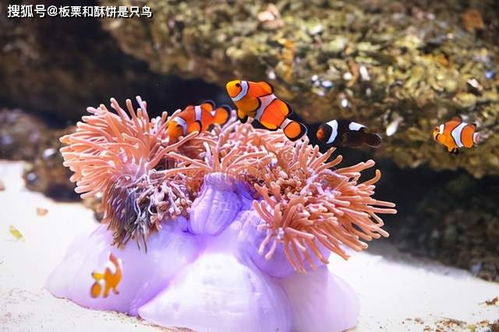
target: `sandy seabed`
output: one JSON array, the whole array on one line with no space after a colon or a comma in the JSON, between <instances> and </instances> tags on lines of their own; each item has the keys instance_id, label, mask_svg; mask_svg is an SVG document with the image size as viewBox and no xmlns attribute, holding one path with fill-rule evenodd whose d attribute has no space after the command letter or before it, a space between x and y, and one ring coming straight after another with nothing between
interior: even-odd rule
<instances>
[{"instance_id":1,"label":"sandy seabed","mask_svg":"<svg viewBox=\"0 0 499 332\"><path fill-rule=\"evenodd\" d=\"M0 161L0 178L6 189L0 192L0 331L171 331L147 323L142 320L119 313L98 311L83 308L69 301L53 297L44 287L47 276L62 259L68 246L78 234L91 232L96 226L92 211L77 203L57 203L39 193L31 192L25 188L21 176L23 162ZM499 305L489 305L484 303L499 295L499 284L480 280L466 271L441 265L432 261L414 258L409 255L397 252L385 239L373 242L368 252L354 253L347 262L338 257L331 257L330 269L349 283L357 291L361 305L361 310L358 327L351 331L360 332L383 331L491 331L486 327L499 318ZM10 231L12 225L23 234L21 239L17 239ZM46 215L38 213L36 209L47 209Z\"/></svg>"}]
</instances>

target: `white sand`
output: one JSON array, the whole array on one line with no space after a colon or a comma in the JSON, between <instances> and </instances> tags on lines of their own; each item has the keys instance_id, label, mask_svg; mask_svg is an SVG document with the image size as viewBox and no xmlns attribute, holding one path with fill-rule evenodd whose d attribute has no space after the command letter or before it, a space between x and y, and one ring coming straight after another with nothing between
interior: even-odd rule
<instances>
[{"instance_id":1,"label":"white sand","mask_svg":"<svg viewBox=\"0 0 499 332\"><path fill-rule=\"evenodd\" d=\"M7 189L0 192L0 331L166 331L138 319L113 312L101 312L82 308L68 301L55 298L44 289L45 278L62 259L68 245L77 234L90 231L95 225L92 211L77 203L57 203L37 193L26 190L20 177L23 163L0 161L0 179ZM331 270L348 281L358 293L361 304L361 316L356 332L387 331L422 331L427 327L430 332L439 327L441 331L456 331L467 330L467 324L475 324L477 331L484 331L485 323L476 324L487 320L491 322L499 318L499 306L484 305L485 301L499 296L499 284L486 282L474 277L466 271L448 267L430 261L418 259L399 253L385 241L374 243L369 253L355 253L348 262L335 257L330 265ZM23 234L23 239L18 240L8 231L11 224ZM49 211L44 217L37 214L36 208L44 208ZM464 322L444 325L446 318Z\"/></svg>"}]
</instances>

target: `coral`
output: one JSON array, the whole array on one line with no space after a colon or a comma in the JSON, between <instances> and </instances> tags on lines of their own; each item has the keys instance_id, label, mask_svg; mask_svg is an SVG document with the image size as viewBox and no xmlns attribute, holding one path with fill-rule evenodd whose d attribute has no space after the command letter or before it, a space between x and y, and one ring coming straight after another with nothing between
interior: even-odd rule
<instances>
[{"instance_id":1,"label":"coral","mask_svg":"<svg viewBox=\"0 0 499 332\"><path fill-rule=\"evenodd\" d=\"M155 19L113 20L103 20L103 25L116 39L124 51L147 62L154 71L167 74L175 73L185 77L196 77L223 85L227 81L240 77L252 80L266 80L274 84L277 94L290 103L306 123L326 121L339 117L351 118L381 133L391 129L378 153L393 160L400 166L413 167L426 163L435 169L465 169L476 177L499 174L498 78L497 5L494 0L461 2L452 0L433 2L424 1L396 2L389 0L357 0L353 1L319 0L306 3L287 0L274 1L272 5L265 1L200 1L192 3L170 0L150 4ZM431 129L457 114L467 115L491 136L473 152L451 157L431 140ZM464 18L471 10L480 21L479 29L469 27ZM130 0L113 1L101 0L102 5L133 4Z\"/></svg>"},{"instance_id":2,"label":"coral","mask_svg":"<svg viewBox=\"0 0 499 332\"><path fill-rule=\"evenodd\" d=\"M90 308L113 309L130 313L162 325L229 330L242 326L242 331L263 330L304 331L309 326L322 326L329 331L353 327L358 313L358 305L352 292L342 281L329 275L325 266L330 251L347 258L343 245L359 251L368 246L362 241L387 236L378 213L396 213L393 203L377 200L371 197L381 174L378 170L372 179L359 183L362 171L375 165L373 160L339 169L340 156L328 162L335 149L322 153L305 138L292 142L281 132L254 128L250 123L242 124L233 117L222 129L218 124L210 131L194 132L173 142L166 138L165 128L175 113L150 119L147 113L147 103L137 96L139 108L135 110L130 99L126 101L128 115L113 98L110 105L116 113L111 112L103 105L87 108L91 114L78 123L75 132L60 138L66 146L61 149L66 165L75 173L71 178L82 197L102 196L104 213L103 224L93 234L76 242L48 282L48 287L56 296L67 297ZM108 256L122 263L122 286L118 283L116 292L92 302L95 277L93 272L101 271ZM325 320L309 313L310 307L319 302L332 303L331 307L324 309ZM325 294L304 297L294 290L299 285L306 293L317 287L325 289ZM86 253L83 272L75 271L75 262L81 259L81 251ZM232 314L226 320L217 319L221 309ZM311 279L298 277L297 273L311 274ZM129 245L129 239L136 239L138 246ZM141 282L148 286L143 289L136 289ZM233 298L235 293L242 294L240 298Z\"/></svg>"}]
</instances>

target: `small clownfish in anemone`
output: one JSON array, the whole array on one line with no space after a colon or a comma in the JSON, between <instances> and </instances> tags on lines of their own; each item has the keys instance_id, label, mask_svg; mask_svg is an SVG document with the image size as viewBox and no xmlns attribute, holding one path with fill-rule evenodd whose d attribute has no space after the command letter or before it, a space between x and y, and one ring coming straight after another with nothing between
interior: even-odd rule
<instances>
[{"instance_id":1,"label":"small clownfish in anemone","mask_svg":"<svg viewBox=\"0 0 499 332\"><path fill-rule=\"evenodd\" d=\"M471 148L480 141L480 133L475 132L477 125L464 122L460 116L455 116L450 120L444 123L439 126L434 128L433 135L434 140L447 148L448 152L454 154L458 154L458 148L464 147Z\"/></svg>"},{"instance_id":2,"label":"small clownfish in anemone","mask_svg":"<svg viewBox=\"0 0 499 332\"><path fill-rule=\"evenodd\" d=\"M382 141L381 137L375 133L366 132L367 127L361 124L344 119L339 119L337 120L332 120L324 124L320 125L316 133L316 136L319 141L335 147L358 147L364 144L374 148L379 147Z\"/></svg>"},{"instance_id":3,"label":"small clownfish in anemone","mask_svg":"<svg viewBox=\"0 0 499 332\"><path fill-rule=\"evenodd\" d=\"M211 101L205 101L199 105L190 105L186 107L169 121L166 131L167 135L171 141L176 141L181 136L185 136L196 131L201 132L208 129L215 124L224 125L229 120L231 113L230 107L226 105L221 106L215 109L215 104Z\"/></svg>"},{"instance_id":4,"label":"small clownfish in anemone","mask_svg":"<svg viewBox=\"0 0 499 332\"><path fill-rule=\"evenodd\" d=\"M306 127L302 124L287 117L293 112L289 105L274 95L272 86L268 83L263 81L257 82L238 80L234 80L226 83L226 89L230 97L237 107L237 117L242 123L246 122L248 117L254 118L265 128L273 131L281 128L288 139L295 141L299 139L307 133Z\"/></svg>"},{"instance_id":5,"label":"small clownfish in anemone","mask_svg":"<svg viewBox=\"0 0 499 332\"><path fill-rule=\"evenodd\" d=\"M112 290L115 294L120 294L117 288L122 278L122 264L121 259L118 258L111 253L109 259L112 264L114 268L108 264L108 265L103 273L94 272L91 274L95 281L91 287L90 293L93 298L98 298L101 294L104 298L108 297L110 291Z\"/></svg>"}]
</instances>

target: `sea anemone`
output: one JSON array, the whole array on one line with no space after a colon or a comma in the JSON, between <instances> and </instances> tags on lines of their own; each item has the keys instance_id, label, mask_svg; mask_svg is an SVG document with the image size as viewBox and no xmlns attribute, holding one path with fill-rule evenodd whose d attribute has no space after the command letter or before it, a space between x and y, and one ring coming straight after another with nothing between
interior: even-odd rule
<instances>
[{"instance_id":1,"label":"sea anemone","mask_svg":"<svg viewBox=\"0 0 499 332\"><path fill-rule=\"evenodd\" d=\"M171 143L164 134L170 118L165 112L161 117L149 119L144 101L137 97L139 108L135 111L130 100L126 102L128 115L113 98L110 105L117 113L112 113L104 105L87 109L92 115L84 117L74 133L60 139L66 146L62 150L66 165L75 173L72 178L83 197L102 195L103 223L87 240L82 240L73 246L63 262L50 277L49 288L53 293L89 307L123 311L163 325L220 329L246 326L246 330L304 330L308 326L322 326L329 332L354 326L358 310L354 293L336 277L330 276L325 267L330 251L347 259L346 246L358 251L368 247L365 242L388 234L378 213L396 213L393 203L377 200L371 197L382 172L376 170L374 178L360 183L361 172L375 165L373 160L338 169L342 156L331 159L334 149L322 153L305 138L290 142L282 132L254 128L250 123L242 124L233 117L224 127L216 126L209 131L195 132ZM114 299L94 299L78 290L92 286L91 270L103 265L111 252L123 262L122 287ZM320 302L331 305L321 311L328 320L310 313L310 307ZM233 314L221 322L213 308L214 302ZM71 252L88 251L83 271ZM236 301L230 297L239 290L246 300L258 294L258 302ZM147 251L126 244L130 238L147 246ZM323 294L312 295L308 292L321 287L331 290ZM148 287L142 292L136 290L139 283L147 283ZM171 259L175 268L164 268ZM198 299L187 294L201 294ZM346 309L335 301L348 305Z\"/></svg>"},{"instance_id":2,"label":"sea anemone","mask_svg":"<svg viewBox=\"0 0 499 332\"><path fill-rule=\"evenodd\" d=\"M114 232L114 241L119 245L123 245L131 238L141 239L145 245L145 238L152 229L159 230L162 221L182 214L192 202L191 191L185 174L177 173L169 175L161 171L172 163L166 156L195 135L189 135L173 145L165 145L164 140L167 114L165 111L162 116L151 120L148 115L146 102L137 97L140 107L135 111L130 100L125 101L130 116L123 110L115 99L111 98L111 106L117 114L112 113L102 103L98 108L90 107L86 110L93 115L83 117L83 122L78 122L75 133L64 136L59 140L67 146L60 149L65 160L64 165L70 168L75 174L70 179L77 184L75 191L83 197L102 196L104 215L103 220Z\"/></svg>"}]
</instances>

